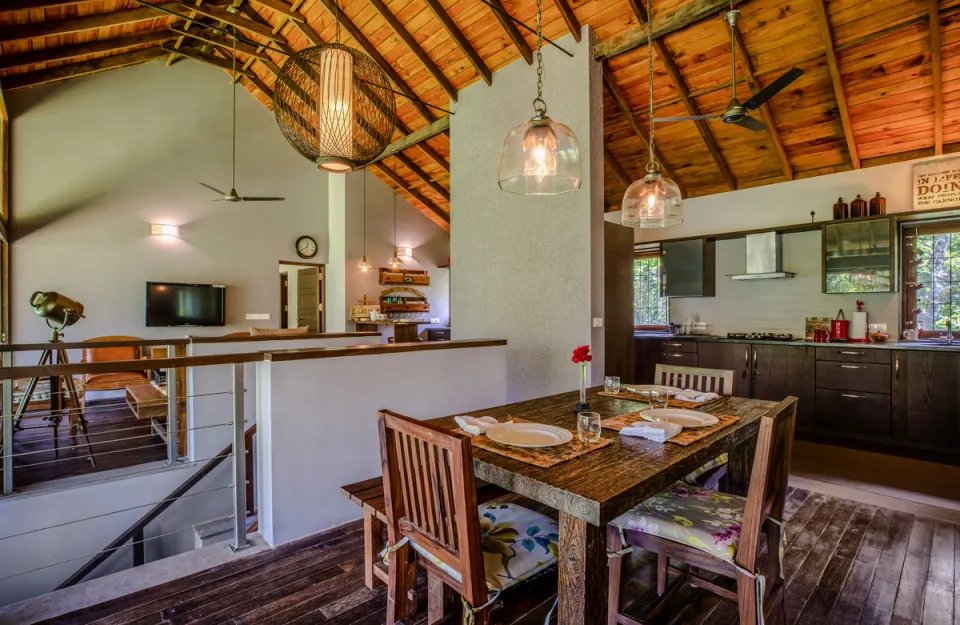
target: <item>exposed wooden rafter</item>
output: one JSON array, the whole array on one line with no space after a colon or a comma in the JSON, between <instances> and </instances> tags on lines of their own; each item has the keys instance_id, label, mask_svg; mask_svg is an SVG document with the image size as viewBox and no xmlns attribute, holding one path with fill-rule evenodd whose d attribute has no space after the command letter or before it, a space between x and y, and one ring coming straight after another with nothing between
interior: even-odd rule
<instances>
[{"instance_id":1,"label":"exposed wooden rafter","mask_svg":"<svg viewBox=\"0 0 960 625\"><path fill-rule=\"evenodd\" d=\"M629 175L611 152L605 146L604 153L605 161L625 189L632 183L632 181Z\"/></svg>"},{"instance_id":2,"label":"exposed wooden rafter","mask_svg":"<svg viewBox=\"0 0 960 625\"><path fill-rule=\"evenodd\" d=\"M421 62L421 63L452 100L458 101L457 90L436 64L427 54L422 47L394 14L390 10L383 0L367 0L372 4L393 30Z\"/></svg>"},{"instance_id":3,"label":"exposed wooden rafter","mask_svg":"<svg viewBox=\"0 0 960 625\"><path fill-rule=\"evenodd\" d=\"M514 45L528 64L533 64L533 52L529 46L500 0L484 0L496 8L491 8L495 16Z\"/></svg>"},{"instance_id":4,"label":"exposed wooden rafter","mask_svg":"<svg viewBox=\"0 0 960 625\"><path fill-rule=\"evenodd\" d=\"M438 19L461 50L467 57L488 85L492 85L492 72L447 12L445 8L440 4L439 0L425 0L427 5Z\"/></svg>"},{"instance_id":5,"label":"exposed wooden rafter","mask_svg":"<svg viewBox=\"0 0 960 625\"><path fill-rule=\"evenodd\" d=\"M420 144L428 139L444 132L448 130L450 125L450 117L446 116L432 123L404 136L388 145L381 154L373 161L374 163L394 154L402 151L414 145ZM447 165L447 171L449 171L449 165Z\"/></svg>"},{"instance_id":6,"label":"exposed wooden rafter","mask_svg":"<svg viewBox=\"0 0 960 625\"><path fill-rule=\"evenodd\" d=\"M248 43L239 40L235 42L232 37L225 36L208 29L199 29L193 32L179 29L175 27L170 27L171 32L192 39L219 47L227 51L232 51L235 43L238 52L254 57L259 60L265 60L275 67L275 65L267 53Z\"/></svg>"},{"instance_id":7,"label":"exposed wooden rafter","mask_svg":"<svg viewBox=\"0 0 960 625\"><path fill-rule=\"evenodd\" d=\"M839 110L844 134L853 168L858 170L861 166L861 161L851 121L838 61L836 56L831 29L826 9L825 0L813 0L812 4L814 8L819 29L826 56L828 68Z\"/></svg>"},{"instance_id":8,"label":"exposed wooden rafter","mask_svg":"<svg viewBox=\"0 0 960 625\"><path fill-rule=\"evenodd\" d=\"M382 162L371 166L382 173L401 189L407 193L431 213L441 222L445 230L449 230L450 224L450 217L448 213L442 209L416 189L409 185L403 177Z\"/></svg>"},{"instance_id":9,"label":"exposed wooden rafter","mask_svg":"<svg viewBox=\"0 0 960 625\"><path fill-rule=\"evenodd\" d=\"M943 72L941 34L941 25L939 13L939 0L927 0L930 25L931 58L934 98L934 129L935 133L934 152L937 155L943 154L943 119L944 115L943 104Z\"/></svg>"},{"instance_id":10,"label":"exposed wooden rafter","mask_svg":"<svg viewBox=\"0 0 960 625\"><path fill-rule=\"evenodd\" d=\"M172 39L176 36L163 30L155 30L141 33L100 40L91 41L55 47L44 48L16 54L9 54L0 56L0 70L24 68L37 64L61 61L88 55L109 52L117 52L140 46L163 43Z\"/></svg>"},{"instance_id":11,"label":"exposed wooden rafter","mask_svg":"<svg viewBox=\"0 0 960 625\"><path fill-rule=\"evenodd\" d=\"M401 163L435 192L442 197L448 202L450 201L450 194L448 190L437 182L432 179L430 175L421 168L409 157L402 152L398 152L395 156Z\"/></svg>"},{"instance_id":12,"label":"exposed wooden rafter","mask_svg":"<svg viewBox=\"0 0 960 625\"><path fill-rule=\"evenodd\" d=\"M0 26L0 42L6 42L41 37L62 35L86 30L104 28L159 18L168 15L159 9L175 10L179 8L180 4L176 2L160 4L157 9L144 7L67 18L56 20L46 20L21 24L15 24Z\"/></svg>"},{"instance_id":13,"label":"exposed wooden rafter","mask_svg":"<svg viewBox=\"0 0 960 625\"><path fill-rule=\"evenodd\" d=\"M188 58L226 70L232 73L233 69L231 60L227 59L204 52L200 49L187 46L183 46L175 52ZM242 68L242 64L238 64L236 70L237 74L250 78L255 74ZM165 44L161 47L167 52L172 52L175 50L170 46Z\"/></svg>"},{"instance_id":14,"label":"exposed wooden rafter","mask_svg":"<svg viewBox=\"0 0 960 625\"><path fill-rule=\"evenodd\" d=\"M729 6L729 0L694 0L685 3L656 20L653 25L653 39L658 39L668 34L682 29L711 16L716 14ZM644 20L639 26L632 28L621 34L611 37L596 45L593 50L594 58L598 60L610 58L630 51L647 44L647 33ZM631 0L631 5L636 13L637 4L637 0Z\"/></svg>"},{"instance_id":15,"label":"exposed wooden rafter","mask_svg":"<svg viewBox=\"0 0 960 625\"><path fill-rule=\"evenodd\" d=\"M263 28L269 30L272 35L279 38L274 41L273 46L278 48L288 55L295 55L295 50L289 46L287 41L280 33L281 28L275 28L265 19L249 4L244 3L239 6L239 11L251 21L257 23ZM284 18L283 23L289 18ZM234 0L237 2L243 0Z\"/></svg>"},{"instance_id":16,"label":"exposed wooden rafter","mask_svg":"<svg viewBox=\"0 0 960 625\"><path fill-rule=\"evenodd\" d=\"M782 169L787 180L794 180L794 173L793 169L778 131L772 109L767 101L760 106L760 114L767 127L770 136L781 163ZM751 59L739 30L734 29L734 39L740 64L747 80L748 85L755 94L762 87L756 77Z\"/></svg>"},{"instance_id":17,"label":"exposed wooden rafter","mask_svg":"<svg viewBox=\"0 0 960 625\"><path fill-rule=\"evenodd\" d=\"M3 82L5 90L10 91L80 76L138 64L148 62L164 56L168 53L157 46L125 52L113 55L36 71L20 73L4 77Z\"/></svg>"},{"instance_id":18,"label":"exposed wooden rafter","mask_svg":"<svg viewBox=\"0 0 960 625\"><path fill-rule=\"evenodd\" d=\"M616 83L615 79L606 64L603 63L603 74L604 84L616 103L621 113L635 133L644 143L644 147L648 150L650 142L648 131L643 125L641 121L633 111L625 95ZM686 194L684 186L662 154L659 148L655 144L654 153L662 171L680 187L682 194Z\"/></svg>"},{"instance_id":19,"label":"exposed wooden rafter","mask_svg":"<svg viewBox=\"0 0 960 625\"><path fill-rule=\"evenodd\" d=\"M569 4L568 0L553 0L570 32L578 43L581 41L581 33L582 27L578 19Z\"/></svg>"},{"instance_id":20,"label":"exposed wooden rafter","mask_svg":"<svg viewBox=\"0 0 960 625\"><path fill-rule=\"evenodd\" d=\"M252 0L284 16L291 21L305 21L305 18L295 9L289 4L282 0Z\"/></svg>"},{"instance_id":21,"label":"exposed wooden rafter","mask_svg":"<svg viewBox=\"0 0 960 625\"><path fill-rule=\"evenodd\" d=\"M285 43L282 37L272 31L272 28L255 21L230 12L225 9L218 6L207 4L190 6L190 11L236 27L247 32L264 38L277 43Z\"/></svg>"}]
</instances>

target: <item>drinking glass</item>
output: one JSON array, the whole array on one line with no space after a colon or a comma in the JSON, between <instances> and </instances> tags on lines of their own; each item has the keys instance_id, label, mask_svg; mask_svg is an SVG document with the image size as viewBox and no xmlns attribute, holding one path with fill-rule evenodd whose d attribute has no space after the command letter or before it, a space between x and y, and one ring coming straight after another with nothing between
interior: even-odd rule
<instances>
[{"instance_id":1,"label":"drinking glass","mask_svg":"<svg viewBox=\"0 0 960 625\"><path fill-rule=\"evenodd\" d=\"M604 382L605 392L612 395L616 395L619 394L621 386L620 378L617 376L606 376Z\"/></svg>"},{"instance_id":2,"label":"drinking glass","mask_svg":"<svg viewBox=\"0 0 960 625\"><path fill-rule=\"evenodd\" d=\"M601 436L601 418L599 413L595 412L578 412L577 432L579 440L585 443L597 442Z\"/></svg>"},{"instance_id":3,"label":"drinking glass","mask_svg":"<svg viewBox=\"0 0 960 625\"><path fill-rule=\"evenodd\" d=\"M669 396L667 392L664 391L651 389L648 394L651 408L664 408L668 407Z\"/></svg>"}]
</instances>

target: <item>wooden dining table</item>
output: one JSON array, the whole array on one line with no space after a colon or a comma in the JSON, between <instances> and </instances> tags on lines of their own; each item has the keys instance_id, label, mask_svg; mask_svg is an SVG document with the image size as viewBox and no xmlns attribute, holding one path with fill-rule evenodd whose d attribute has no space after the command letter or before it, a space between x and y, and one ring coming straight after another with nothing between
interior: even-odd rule
<instances>
[{"instance_id":1,"label":"wooden dining table","mask_svg":"<svg viewBox=\"0 0 960 625\"><path fill-rule=\"evenodd\" d=\"M475 473L478 478L555 509L559 517L558 616L560 625L596 625L606 623L608 574L606 550L606 524L724 452L730 453L728 472L721 490L745 496L749 472L750 449L758 431L760 418L776 402L725 396L698 409L708 412L740 417L736 423L687 446L618 435L616 431L604 429L601 437L612 439L614 443L549 468L543 468L474 446ZM470 416L492 416L502 421L510 417L562 427L577 432L574 405L579 400L579 392L570 392L471 412ZM599 395L599 387L587 391L590 407L604 419L642 410L644 403ZM431 420L432 424L452 430L458 426L452 416ZM779 546L771 545L775 553Z\"/></svg>"}]
</instances>

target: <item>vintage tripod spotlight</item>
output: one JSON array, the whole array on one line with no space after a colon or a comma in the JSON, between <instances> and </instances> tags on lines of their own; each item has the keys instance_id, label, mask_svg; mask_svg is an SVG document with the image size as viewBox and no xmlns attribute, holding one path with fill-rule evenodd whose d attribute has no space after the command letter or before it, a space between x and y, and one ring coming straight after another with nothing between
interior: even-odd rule
<instances>
[{"instance_id":1,"label":"vintage tripod spotlight","mask_svg":"<svg viewBox=\"0 0 960 625\"><path fill-rule=\"evenodd\" d=\"M36 389L39 377L30 378L14 418L14 431L47 427L53 428L55 458L59 458L58 428L65 410L70 416L71 442L75 444L75 437L77 432L83 435L91 463L96 466L88 434L88 425L83 412L79 393L74 378L70 375L53 375L49 377L50 407L50 415L43 418L48 422L47 426L22 427L21 420ZM62 342L63 330L83 318L84 308L82 304L68 297L53 291L47 292L36 291L30 298L30 303L37 315L44 319L51 330L50 347L42 352L38 365L70 364L66 349L55 346Z\"/></svg>"}]
</instances>

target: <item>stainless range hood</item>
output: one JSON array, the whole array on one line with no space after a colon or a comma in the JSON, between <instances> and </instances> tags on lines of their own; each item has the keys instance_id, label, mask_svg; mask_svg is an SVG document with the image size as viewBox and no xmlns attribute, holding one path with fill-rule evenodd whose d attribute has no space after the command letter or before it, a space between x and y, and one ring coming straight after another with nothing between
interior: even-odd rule
<instances>
[{"instance_id":1,"label":"stainless range hood","mask_svg":"<svg viewBox=\"0 0 960 625\"><path fill-rule=\"evenodd\" d=\"M753 280L770 279L793 278L796 273L783 271L782 264L782 234L775 232L767 232L758 234L751 234L746 236L746 273L729 275L732 280Z\"/></svg>"}]
</instances>

